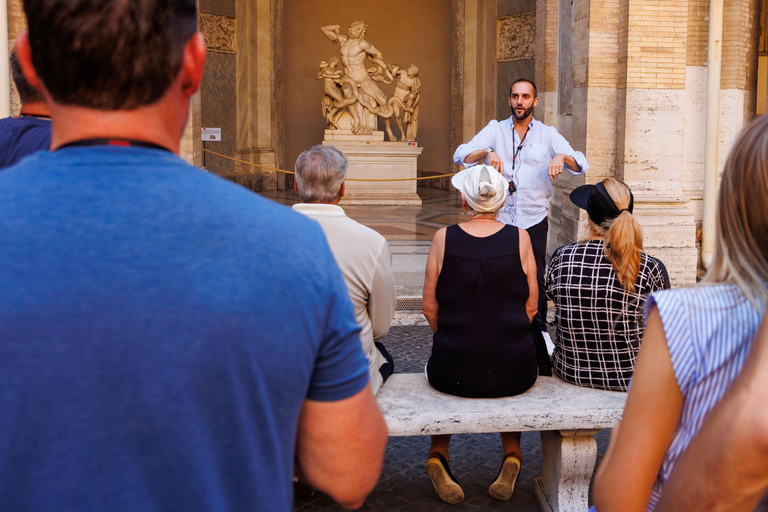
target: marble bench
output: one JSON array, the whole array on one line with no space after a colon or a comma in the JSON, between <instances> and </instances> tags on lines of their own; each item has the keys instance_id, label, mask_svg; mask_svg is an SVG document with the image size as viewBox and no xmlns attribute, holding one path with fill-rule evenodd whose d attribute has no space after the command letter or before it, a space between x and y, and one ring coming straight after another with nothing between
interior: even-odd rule
<instances>
[{"instance_id":1,"label":"marble bench","mask_svg":"<svg viewBox=\"0 0 768 512\"><path fill-rule=\"evenodd\" d=\"M423 373L415 374L394 374L378 392L377 400L386 421L390 436L405 436L443 434L488 433L511 431L540 431L543 456L543 475L536 479L535 493L541 509L546 512L585 512L588 508L588 488L596 462L597 448L594 436L600 428L611 428L620 419L626 400L626 393L591 389L569 384L556 377L539 377L533 388L519 396L494 399L467 399L444 394L433 389L426 380Z\"/></svg>"}]
</instances>

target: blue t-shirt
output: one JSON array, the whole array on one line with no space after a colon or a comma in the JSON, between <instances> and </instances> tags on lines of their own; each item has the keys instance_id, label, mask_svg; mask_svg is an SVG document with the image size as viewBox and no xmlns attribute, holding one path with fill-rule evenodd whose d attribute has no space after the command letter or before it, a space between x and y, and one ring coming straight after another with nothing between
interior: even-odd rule
<instances>
[{"instance_id":1,"label":"blue t-shirt","mask_svg":"<svg viewBox=\"0 0 768 512\"><path fill-rule=\"evenodd\" d=\"M0 118L0 169L11 166L24 157L41 150L48 150L50 146L51 134L51 121L32 117Z\"/></svg>"},{"instance_id":2,"label":"blue t-shirt","mask_svg":"<svg viewBox=\"0 0 768 512\"><path fill-rule=\"evenodd\" d=\"M295 439L300 408L305 399L332 401L353 396L368 382L367 364L346 287L319 226L300 214L189 165L170 153L156 149L99 147L75 147L35 155L0 173L0 509L18 511L290 511Z\"/></svg>"}]
</instances>

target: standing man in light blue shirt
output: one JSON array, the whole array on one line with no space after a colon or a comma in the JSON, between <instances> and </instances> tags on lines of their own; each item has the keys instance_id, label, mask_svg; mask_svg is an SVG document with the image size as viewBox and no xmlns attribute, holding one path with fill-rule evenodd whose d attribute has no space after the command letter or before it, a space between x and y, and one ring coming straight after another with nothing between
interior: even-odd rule
<instances>
[{"instance_id":1,"label":"standing man in light blue shirt","mask_svg":"<svg viewBox=\"0 0 768 512\"><path fill-rule=\"evenodd\" d=\"M537 90L534 83L525 79L519 79L512 84L508 101L513 115L504 121L493 120L468 143L460 145L454 153L454 163L468 167L485 161L502 173L509 185L506 201L498 216L498 220L527 230L530 236L536 261L539 290L539 311L537 321L546 339L546 301L544 273L548 224L547 216L552 189L551 183L565 168L574 175L585 172L589 166L583 153L574 150L556 129L533 119L533 109L538 103Z\"/></svg>"}]
</instances>

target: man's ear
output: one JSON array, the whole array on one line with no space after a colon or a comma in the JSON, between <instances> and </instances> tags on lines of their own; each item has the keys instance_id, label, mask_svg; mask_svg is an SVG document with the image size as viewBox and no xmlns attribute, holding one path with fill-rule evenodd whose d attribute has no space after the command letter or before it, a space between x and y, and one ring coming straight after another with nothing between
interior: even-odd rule
<instances>
[{"instance_id":1,"label":"man's ear","mask_svg":"<svg viewBox=\"0 0 768 512\"><path fill-rule=\"evenodd\" d=\"M297 182L294 177L294 181L293 186L295 192L298 193L298 187Z\"/></svg>"},{"instance_id":2,"label":"man's ear","mask_svg":"<svg viewBox=\"0 0 768 512\"><path fill-rule=\"evenodd\" d=\"M534 100L533 102L533 106L536 107L538 105L539 101L538 95Z\"/></svg>"},{"instance_id":3,"label":"man's ear","mask_svg":"<svg viewBox=\"0 0 768 512\"><path fill-rule=\"evenodd\" d=\"M37 74L32 63L31 56L31 49L27 30L23 30L18 36L16 40L15 49L21 68L29 84L35 89L44 94L45 88L41 80Z\"/></svg>"},{"instance_id":4,"label":"man's ear","mask_svg":"<svg viewBox=\"0 0 768 512\"><path fill-rule=\"evenodd\" d=\"M341 186L340 187L338 195L340 200L345 194L345 183L347 182L342 182Z\"/></svg>"},{"instance_id":5,"label":"man's ear","mask_svg":"<svg viewBox=\"0 0 768 512\"><path fill-rule=\"evenodd\" d=\"M202 34L197 31L187 42L184 49L181 71L181 77L182 91L186 96L191 97L199 88L202 80L204 64L206 57L206 45Z\"/></svg>"}]
</instances>

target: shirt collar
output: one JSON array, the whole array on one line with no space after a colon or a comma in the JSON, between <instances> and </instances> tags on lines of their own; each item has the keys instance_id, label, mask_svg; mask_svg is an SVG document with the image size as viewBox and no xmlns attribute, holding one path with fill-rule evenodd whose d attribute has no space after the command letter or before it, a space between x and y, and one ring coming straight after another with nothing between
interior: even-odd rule
<instances>
[{"instance_id":1,"label":"shirt collar","mask_svg":"<svg viewBox=\"0 0 768 512\"><path fill-rule=\"evenodd\" d=\"M346 217L344 210L341 207L337 205L318 203L297 203L292 206L293 209L305 215L310 216L339 217Z\"/></svg>"},{"instance_id":2,"label":"shirt collar","mask_svg":"<svg viewBox=\"0 0 768 512\"><path fill-rule=\"evenodd\" d=\"M536 124L538 124L538 121L534 118L532 117L530 125L529 124L531 132L535 131L536 127ZM513 117L514 116L510 116L506 121L507 125L508 125L510 130L513 129L514 124Z\"/></svg>"}]
</instances>

